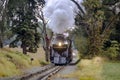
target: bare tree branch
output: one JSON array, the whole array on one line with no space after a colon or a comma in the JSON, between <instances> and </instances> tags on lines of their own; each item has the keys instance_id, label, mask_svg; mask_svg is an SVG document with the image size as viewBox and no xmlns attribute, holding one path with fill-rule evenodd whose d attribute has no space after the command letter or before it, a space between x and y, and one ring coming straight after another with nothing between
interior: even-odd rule
<instances>
[{"instance_id":1,"label":"bare tree branch","mask_svg":"<svg viewBox=\"0 0 120 80\"><path fill-rule=\"evenodd\" d=\"M35 12L36 11L35 13L37 14L35 15L37 19L38 18L42 24L42 28L40 28L42 32L43 48L45 50L46 60L47 61L49 61L49 57L48 59L49 55L49 44L47 38L48 37L46 29L47 23L45 20L42 9L43 9L44 5L43 3L39 2L37 2L36 8Z\"/></svg>"},{"instance_id":2,"label":"bare tree branch","mask_svg":"<svg viewBox=\"0 0 120 80\"><path fill-rule=\"evenodd\" d=\"M78 8L82 13L84 16L85 14L85 13L81 7L75 0L70 0L74 3L75 3Z\"/></svg>"}]
</instances>

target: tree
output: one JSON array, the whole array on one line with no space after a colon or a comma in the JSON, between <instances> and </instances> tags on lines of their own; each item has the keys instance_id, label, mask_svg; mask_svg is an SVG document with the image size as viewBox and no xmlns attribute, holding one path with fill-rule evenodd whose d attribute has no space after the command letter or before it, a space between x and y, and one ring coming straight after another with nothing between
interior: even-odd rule
<instances>
[{"instance_id":1,"label":"tree","mask_svg":"<svg viewBox=\"0 0 120 80\"><path fill-rule=\"evenodd\" d=\"M101 47L106 39L108 39L111 32L113 28L113 24L117 18L118 15L109 16L109 18L106 17L108 17L107 15L109 14L106 14L106 10L107 10L107 12L109 8L105 9L107 8L103 6L103 2L99 0L85 0L83 4L85 6L86 14L81 18L82 17L78 15L76 18L76 24L81 27L82 26L84 26L85 29L87 34L89 46L88 44L88 55L92 56L90 57L97 55L99 55L101 51ZM109 10L111 13L112 11ZM80 29L82 28L77 28Z\"/></svg>"},{"instance_id":2,"label":"tree","mask_svg":"<svg viewBox=\"0 0 120 80\"><path fill-rule=\"evenodd\" d=\"M119 59L120 56L119 51L120 51L119 44L117 41L111 41L111 44L109 48L105 48L107 49L102 53L109 58L109 59L113 60L117 60L118 59L119 61L120 57ZM105 53L106 54L104 54L104 53Z\"/></svg>"},{"instance_id":3,"label":"tree","mask_svg":"<svg viewBox=\"0 0 120 80\"><path fill-rule=\"evenodd\" d=\"M26 52L36 52L38 47L38 45L40 42L40 33L38 33L37 27L38 29L37 20L35 17L34 9L35 7L35 3L36 5L35 1L31 0L27 0L21 1L18 0L18 2L15 1L15 2L12 0L10 0L10 4L8 5L9 9L8 14L9 14L9 18L12 23L11 25L12 29L11 29L14 35L15 34L17 36L15 40L11 42L10 47L14 47L18 45L16 44L20 41L22 42L21 46L23 50L23 53L26 54L28 53ZM11 4L16 4L14 5L9 5ZM17 5L18 4L20 5Z\"/></svg>"},{"instance_id":4,"label":"tree","mask_svg":"<svg viewBox=\"0 0 120 80\"><path fill-rule=\"evenodd\" d=\"M45 55L46 61L49 61L49 40L51 39L48 39L47 26L47 22L44 17L43 12L42 10L45 4L45 1L43 0L42 0L38 2L37 0L37 4L36 7L37 5L36 10L36 18L41 21L38 22L39 26L39 29L40 27L41 32L42 36L41 34L41 39L43 44L43 48L45 52Z\"/></svg>"},{"instance_id":5,"label":"tree","mask_svg":"<svg viewBox=\"0 0 120 80\"><path fill-rule=\"evenodd\" d=\"M84 31L87 31L83 33L86 35L83 35L87 37L85 38L88 38L88 50L85 51L89 51L87 53L87 55L94 56L92 55L97 55L99 52L101 45L101 44L103 40L99 38L103 37L101 36L102 26L104 25L102 25L104 18L104 11L100 8L102 8L102 3L98 0L85 0L83 4L85 6L85 10L86 12L84 16L82 17L78 15L75 20L76 20L76 25L79 26L78 30L81 29L79 30L83 30L82 26L84 26Z\"/></svg>"},{"instance_id":6,"label":"tree","mask_svg":"<svg viewBox=\"0 0 120 80\"><path fill-rule=\"evenodd\" d=\"M120 26L119 23L120 23L120 7L119 6L120 6L120 3L119 0L111 0L111 2L109 1L106 2L105 0L104 3L103 3L105 6L109 6L110 9L109 11L105 11L107 15L106 15L108 19L110 16L114 16L115 14L118 14L119 16L115 20L114 24L113 24L114 27L110 35L110 40L116 40L117 41L120 42L120 38L119 37L120 37L120 27L119 27ZM112 2L112 3L111 3ZM111 11L111 12L110 12Z\"/></svg>"},{"instance_id":7,"label":"tree","mask_svg":"<svg viewBox=\"0 0 120 80\"><path fill-rule=\"evenodd\" d=\"M0 48L3 48L3 43L5 36L5 35L7 28L6 22L7 18L6 20L6 15L7 7L6 7L9 1L10 0L0 0Z\"/></svg>"}]
</instances>

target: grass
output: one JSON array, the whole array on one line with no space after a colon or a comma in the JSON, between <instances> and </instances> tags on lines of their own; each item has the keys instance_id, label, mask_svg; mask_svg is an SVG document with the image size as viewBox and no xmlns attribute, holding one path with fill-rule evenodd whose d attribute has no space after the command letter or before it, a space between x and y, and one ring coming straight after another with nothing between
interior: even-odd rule
<instances>
[{"instance_id":1,"label":"grass","mask_svg":"<svg viewBox=\"0 0 120 80\"><path fill-rule=\"evenodd\" d=\"M106 62L103 66L103 70L102 74L103 78L102 80L120 80L120 62Z\"/></svg>"},{"instance_id":2,"label":"grass","mask_svg":"<svg viewBox=\"0 0 120 80\"><path fill-rule=\"evenodd\" d=\"M90 60L91 59L82 59L78 65L77 63L77 70L74 72L66 75L62 75L62 77L67 78L67 77L70 78L77 78L77 80L120 80L120 62L114 62L108 61L104 61L103 58L97 57Z\"/></svg>"},{"instance_id":3,"label":"grass","mask_svg":"<svg viewBox=\"0 0 120 80\"><path fill-rule=\"evenodd\" d=\"M15 74L18 75L16 74L20 74L20 70L18 69L17 68L15 64L10 60L10 57L9 59L7 55L6 57L6 53L5 55L3 50L0 50L1 51L0 54L0 76L3 77L7 76L11 76ZM11 58L12 58L12 57L11 56Z\"/></svg>"},{"instance_id":4,"label":"grass","mask_svg":"<svg viewBox=\"0 0 120 80\"><path fill-rule=\"evenodd\" d=\"M0 49L0 77L4 77L17 75L21 74L21 70L27 69L32 67L35 66L39 66L43 65L43 61L45 65L45 63L44 58L39 58L39 56L35 54L25 55L23 54L18 50L7 48L2 48L4 49ZM32 61L31 62L31 57L35 59Z\"/></svg>"},{"instance_id":5,"label":"grass","mask_svg":"<svg viewBox=\"0 0 120 80\"><path fill-rule=\"evenodd\" d=\"M87 59L80 60L82 61L76 66L78 66L77 70L79 71L76 72L77 76L76 77L80 80L101 80L102 64L103 64L103 63L101 59L102 58L97 57L91 60ZM77 77L78 76L80 77Z\"/></svg>"}]
</instances>

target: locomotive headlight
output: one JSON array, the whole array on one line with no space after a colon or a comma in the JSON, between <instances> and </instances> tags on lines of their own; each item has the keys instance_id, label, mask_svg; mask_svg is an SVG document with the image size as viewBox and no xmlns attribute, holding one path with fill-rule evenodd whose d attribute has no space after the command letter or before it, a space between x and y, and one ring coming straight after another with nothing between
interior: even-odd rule
<instances>
[{"instance_id":1,"label":"locomotive headlight","mask_svg":"<svg viewBox=\"0 0 120 80\"><path fill-rule=\"evenodd\" d=\"M62 43L60 42L59 41L58 46L62 46Z\"/></svg>"}]
</instances>

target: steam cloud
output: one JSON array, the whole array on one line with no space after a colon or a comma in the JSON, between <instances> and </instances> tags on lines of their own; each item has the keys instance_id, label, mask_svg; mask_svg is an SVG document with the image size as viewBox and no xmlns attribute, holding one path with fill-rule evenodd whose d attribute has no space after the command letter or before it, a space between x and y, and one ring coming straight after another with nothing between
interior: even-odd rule
<instances>
[{"instance_id":1,"label":"steam cloud","mask_svg":"<svg viewBox=\"0 0 120 80\"><path fill-rule=\"evenodd\" d=\"M77 6L70 0L45 0L46 2L46 4L43 10L44 16L49 20L48 25L49 28L55 33L62 33L71 28L74 27L75 20L74 20L76 13L77 12L78 12ZM83 1L81 0L77 1L80 3Z\"/></svg>"}]
</instances>

